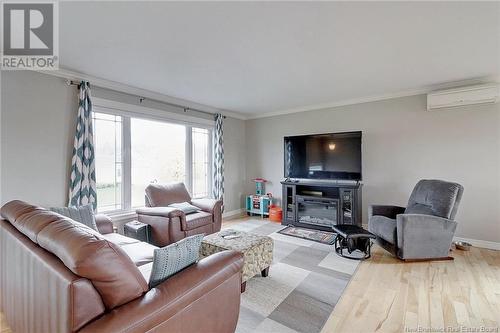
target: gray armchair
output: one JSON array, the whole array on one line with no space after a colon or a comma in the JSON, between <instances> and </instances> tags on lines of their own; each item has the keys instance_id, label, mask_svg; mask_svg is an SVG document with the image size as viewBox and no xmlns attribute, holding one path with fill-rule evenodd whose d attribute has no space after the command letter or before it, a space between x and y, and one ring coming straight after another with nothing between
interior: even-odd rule
<instances>
[{"instance_id":1,"label":"gray armchair","mask_svg":"<svg viewBox=\"0 0 500 333\"><path fill-rule=\"evenodd\" d=\"M454 220L464 189L460 184L437 180L421 180L416 185L410 197L407 207L374 205L369 207L369 231L377 236L377 243L403 260L434 259L441 259L448 258L452 241L457 224Z\"/></svg>"}]
</instances>

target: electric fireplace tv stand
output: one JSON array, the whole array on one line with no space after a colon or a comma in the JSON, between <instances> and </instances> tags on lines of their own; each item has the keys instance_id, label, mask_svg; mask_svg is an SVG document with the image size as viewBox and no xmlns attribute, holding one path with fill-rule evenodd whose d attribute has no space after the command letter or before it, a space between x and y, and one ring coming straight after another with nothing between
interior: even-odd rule
<instances>
[{"instance_id":1,"label":"electric fireplace tv stand","mask_svg":"<svg viewBox=\"0 0 500 333\"><path fill-rule=\"evenodd\" d=\"M362 198L361 193L362 184L358 182L337 181L320 181L308 180L292 181L286 180L281 182L282 186L282 205L283 213L282 224L328 231L332 231L333 225L342 225L344 224L362 226L361 213L361 202Z\"/></svg>"}]
</instances>

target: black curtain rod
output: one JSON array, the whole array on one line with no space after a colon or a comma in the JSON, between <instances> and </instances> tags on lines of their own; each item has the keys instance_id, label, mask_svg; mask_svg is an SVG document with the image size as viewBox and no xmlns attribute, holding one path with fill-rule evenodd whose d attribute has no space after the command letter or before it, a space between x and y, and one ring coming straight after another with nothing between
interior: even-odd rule
<instances>
[{"instance_id":1,"label":"black curtain rod","mask_svg":"<svg viewBox=\"0 0 500 333\"><path fill-rule=\"evenodd\" d=\"M148 100L167 105L182 108L185 112L189 111L193 111L209 115L214 115L214 113L212 113L196 109L191 108L176 104L152 99L150 99L140 96L136 96L139 98L139 102L141 103L145 100ZM71 80L67 80L67 84L69 85L73 85L78 86L82 83L77 81ZM123 93L119 91L107 88L104 88L115 91L119 93ZM226 115L223 115L223 118L226 119ZM127 93L123 94L131 95Z\"/></svg>"}]
</instances>

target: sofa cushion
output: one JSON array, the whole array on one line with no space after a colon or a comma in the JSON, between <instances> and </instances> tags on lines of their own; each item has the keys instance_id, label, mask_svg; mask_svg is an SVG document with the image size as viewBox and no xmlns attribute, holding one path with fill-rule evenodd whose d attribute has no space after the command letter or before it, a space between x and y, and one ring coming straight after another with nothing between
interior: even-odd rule
<instances>
[{"instance_id":1,"label":"sofa cushion","mask_svg":"<svg viewBox=\"0 0 500 333\"><path fill-rule=\"evenodd\" d=\"M2 207L2 216L16 219L15 223L9 219L10 223L14 225L18 224L23 227L17 229L25 235L31 235L41 247L57 256L64 264L68 268L75 274L89 279L100 295L107 309L111 309L128 302L138 297L148 290L147 284L142 275L132 261L120 247L106 239L96 231L80 223L47 210L18 201L13 204L7 204ZM22 211L24 213L19 216L18 211Z\"/></svg>"},{"instance_id":2,"label":"sofa cushion","mask_svg":"<svg viewBox=\"0 0 500 333\"><path fill-rule=\"evenodd\" d=\"M181 217L185 215L181 210L171 207L144 207L136 209L136 213L139 215L159 216L164 217L173 218L177 217Z\"/></svg>"},{"instance_id":3,"label":"sofa cushion","mask_svg":"<svg viewBox=\"0 0 500 333\"><path fill-rule=\"evenodd\" d=\"M212 214L205 212L199 212L195 213L186 215L186 230L192 230L212 223L213 221Z\"/></svg>"},{"instance_id":4,"label":"sofa cushion","mask_svg":"<svg viewBox=\"0 0 500 333\"><path fill-rule=\"evenodd\" d=\"M77 222L73 222L67 218L50 224L41 231L38 236L39 244L44 248L58 256L68 268L76 274L89 279L101 295L107 308L111 309L128 302L138 297L147 290L147 284L133 262L125 252L121 250L119 246L107 240L95 231Z\"/></svg>"},{"instance_id":5,"label":"sofa cushion","mask_svg":"<svg viewBox=\"0 0 500 333\"><path fill-rule=\"evenodd\" d=\"M50 210L59 214L67 217L73 220L81 223L97 231L98 231L93 210L92 205L88 204L90 205L86 205L78 207L51 207Z\"/></svg>"},{"instance_id":6,"label":"sofa cushion","mask_svg":"<svg viewBox=\"0 0 500 333\"><path fill-rule=\"evenodd\" d=\"M107 234L102 234L103 237L108 240L120 246L122 246L128 244L140 243L140 241L136 239L128 237L125 236L117 233L109 233Z\"/></svg>"},{"instance_id":7,"label":"sofa cushion","mask_svg":"<svg viewBox=\"0 0 500 333\"><path fill-rule=\"evenodd\" d=\"M13 224L15 228L29 238L33 242L38 244L37 236L39 232L49 224L61 218L60 216L51 212L38 209L34 209L33 211L23 214L22 218L18 218L14 224Z\"/></svg>"},{"instance_id":8,"label":"sofa cushion","mask_svg":"<svg viewBox=\"0 0 500 333\"><path fill-rule=\"evenodd\" d=\"M148 280L149 282L153 264L153 262L146 264L138 267L139 270L147 282Z\"/></svg>"},{"instance_id":9,"label":"sofa cushion","mask_svg":"<svg viewBox=\"0 0 500 333\"><path fill-rule=\"evenodd\" d=\"M148 205L154 207L165 207L173 203L190 202L191 198L184 184L182 183L172 183L164 185L152 184L148 185L145 190L146 194L146 200Z\"/></svg>"},{"instance_id":10,"label":"sofa cushion","mask_svg":"<svg viewBox=\"0 0 500 333\"><path fill-rule=\"evenodd\" d=\"M136 266L141 266L148 263L151 263L153 260L154 251L157 247L145 242L136 242L138 243L127 244L121 245L121 249L125 252Z\"/></svg>"},{"instance_id":11,"label":"sofa cushion","mask_svg":"<svg viewBox=\"0 0 500 333\"><path fill-rule=\"evenodd\" d=\"M16 222L19 217L27 213L31 213L36 210L44 211L44 209L27 203L20 200L15 200L8 202L1 208L0 213L3 218L7 220L12 224Z\"/></svg>"},{"instance_id":12,"label":"sofa cushion","mask_svg":"<svg viewBox=\"0 0 500 333\"><path fill-rule=\"evenodd\" d=\"M397 234L397 226L396 219L392 219L382 216L377 215L371 217L369 221L369 231L388 242L392 244L396 244Z\"/></svg>"},{"instance_id":13,"label":"sofa cushion","mask_svg":"<svg viewBox=\"0 0 500 333\"><path fill-rule=\"evenodd\" d=\"M139 267L142 275L141 267L147 264L152 263L154 250L154 249L158 248L150 244L116 233L101 235L108 240L121 247L121 248L130 258L135 265ZM148 281L149 277L145 280Z\"/></svg>"},{"instance_id":14,"label":"sofa cushion","mask_svg":"<svg viewBox=\"0 0 500 333\"><path fill-rule=\"evenodd\" d=\"M198 235L190 236L168 246L154 250L154 259L149 281L149 287L152 288L158 285L169 277L196 262L199 257L200 248L204 235L199 233Z\"/></svg>"}]
</instances>

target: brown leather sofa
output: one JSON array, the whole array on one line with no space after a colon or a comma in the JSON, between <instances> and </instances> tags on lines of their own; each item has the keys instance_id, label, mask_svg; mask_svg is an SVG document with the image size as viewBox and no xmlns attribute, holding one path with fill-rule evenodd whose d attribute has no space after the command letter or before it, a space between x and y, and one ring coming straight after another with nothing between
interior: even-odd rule
<instances>
[{"instance_id":1,"label":"brown leather sofa","mask_svg":"<svg viewBox=\"0 0 500 333\"><path fill-rule=\"evenodd\" d=\"M152 252L155 247L114 233L110 219L99 215L96 220L100 233L60 215L21 201L12 201L1 207L0 232L0 309L14 332L195 332L234 332L238 318L240 302L241 271L243 263L242 255L233 251L225 251L205 258L185 269L154 288L149 289L147 283L151 269Z\"/></svg>"},{"instance_id":2,"label":"brown leather sofa","mask_svg":"<svg viewBox=\"0 0 500 333\"><path fill-rule=\"evenodd\" d=\"M151 238L154 245L162 247L175 242L192 235L205 233L206 235L220 231L222 219L222 201L211 199L192 199L183 183L173 183L164 185L152 184L146 188L146 207L137 209L138 221L151 225ZM174 203L180 203L183 202L188 202L200 209L199 212L185 215L182 211L168 206Z\"/></svg>"}]
</instances>

